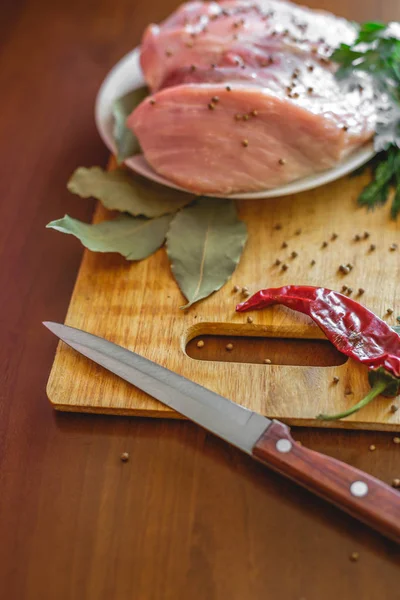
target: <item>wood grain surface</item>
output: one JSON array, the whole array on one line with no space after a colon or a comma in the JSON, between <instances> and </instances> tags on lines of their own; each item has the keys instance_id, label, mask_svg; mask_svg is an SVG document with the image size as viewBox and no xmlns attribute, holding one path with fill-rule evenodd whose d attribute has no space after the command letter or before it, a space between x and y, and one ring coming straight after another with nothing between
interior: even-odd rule
<instances>
[{"instance_id":1,"label":"wood grain surface","mask_svg":"<svg viewBox=\"0 0 400 600\"><path fill-rule=\"evenodd\" d=\"M400 410L392 412L390 407L396 400L380 397L363 410L344 420L320 422L314 418L321 413L340 413L366 395L370 388L364 367L351 360L323 367L311 364L301 365L303 349L292 352L292 364L281 364L273 348L274 341L299 340L307 347L307 341L325 338L318 327L305 316L279 306L251 313L253 322L248 324L249 313L235 313L235 305L244 299L242 293L232 293L233 286L246 287L253 293L261 288L293 284L319 285L340 291L344 284L353 289L353 296L393 326L400 311L400 297L396 297L400 271L399 251L390 251L390 245L400 241L400 222L390 220L389 207L369 213L357 206L356 198L369 178L367 173L362 177L346 177L320 188L274 200L238 201L239 214L247 226L249 237L241 261L232 278L221 290L184 311L178 308L186 302L171 274L165 249L161 249L145 261L129 263L119 256L85 252L66 318L66 324L104 337L270 418L284 419L288 424L349 428L400 430ZM64 344L60 343L48 385L48 395L55 408L63 410L161 417L179 416L172 410L86 359ZM229 352L225 345L233 342L232 336L244 336L263 337L266 357L272 364L255 364L249 355L242 364L236 358L241 345L238 337ZM184 351L189 340L206 334L219 335L223 340L219 356L213 361L201 359L207 351L206 345L191 357ZM99 205L95 215L96 222L111 216ZM344 276L339 270L339 265L353 264L352 272ZM288 266L286 271L274 264L277 257ZM361 235L362 240L354 241L355 234ZM388 306L395 312L386 316ZM334 376L339 377L339 383L333 384ZM358 288L366 290L361 296Z\"/></svg>"},{"instance_id":2,"label":"wood grain surface","mask_svg":"<svg viewBox=\"0 0 400 600\"><path fill-rule=\"evenodd\" d=\"M209 600L338 600L399 600L400 553L398 547L193 425L185 422L91 415L57 414L47 401L45 389L56 347L56 339L42 327L41 320L63 321L83 251L71 239L43 229L47 222L67 212L89 221L93 205L68 194L64 184L76 165L106 164L107 154L95 130L92 105L99 85L112 64L139 41L141 32L149 20L160 20L174 8L175 2L112 0L87 1L4 0L0 22L0 131L4 150L0 167L0 282L1 286L0 369L0 591L7 600ZM400 447L387 432L336 431L298 428L293 435L306 446L345 461L388 482L400 477ZM313 1L354 20L400 18L398 0ZM222 351L218 340L207 345L211 357ZM243 340L243 349L237 348L238 361L248 355L248 343ZM119 460L122 452L129 452L129 462ZM358 562L348 558L358 551Z\"/></svg>"}]
</instances>

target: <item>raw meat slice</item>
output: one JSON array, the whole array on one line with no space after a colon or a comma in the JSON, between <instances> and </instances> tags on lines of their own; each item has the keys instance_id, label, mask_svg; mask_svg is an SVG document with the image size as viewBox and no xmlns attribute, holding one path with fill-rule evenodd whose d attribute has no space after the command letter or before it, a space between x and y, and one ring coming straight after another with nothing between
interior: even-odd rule
<instances>
[{"instance_id":1,"label":"raw meat slice","mask_svg":"<svg viewBox=\"0 0 400 600\"><path fill-rule=\"evenodd\" d=\"M355 39L356 29L348 22L323 11L315 11L278 0L262 0L258 3L252 3L245 0L228 0L224 2L192 2L183 5L161 25L150 25L143 36L141 56L141 64L146 80L153 91L164 87L164 82L172 72L183 67L207 68L226 65L229 61L249 64L249 60L258 61L258 66L268 66L269 55L278 51L288 51L306 57L312 55L323 61L340 42L350 43Z\"/></svg>"},{"instance_id":2,"label":"raw meat slice","mask_svg":"<svg viewBox=\"0 0 400 600\"><path fill-rule=\"evenodd\" d=\"M272 188L326 169L334 165L355 147L371 136L375 125L375 112L372 102L372 89L352 84L352 89L339 86L332 73L318 66L311 75L319 75L312 81L317 92L307 93L308 79L299 85L298 97L290 97L277 85L275 90L242 82L231 84L184 84L162 90L143 102L128 119L127 123L138 137L147 161L157 172L183 187L198 193L223 194Z\"/></svg>"}]
</instances>

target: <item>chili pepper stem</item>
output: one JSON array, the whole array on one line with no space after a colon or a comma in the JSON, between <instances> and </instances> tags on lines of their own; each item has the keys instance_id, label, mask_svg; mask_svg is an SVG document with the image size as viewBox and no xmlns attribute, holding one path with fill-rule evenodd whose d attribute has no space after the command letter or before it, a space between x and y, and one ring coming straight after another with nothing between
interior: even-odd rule
<instances>
[{"instance_id":1,"label":"chili pepper stem","mask_svg":"<svg viewBox=\"0 0 400 600\"><path fill-rule=\"evenodd\" d=\"M370 391L366 396L353 406L344 412L333 415L329 415L321 414L316 417L319 420L338 420L344 418L353 414L371 402L375 398L381 394L388 386L388 383L384 381L377 381Z\"/></svg>"}]
</instances>

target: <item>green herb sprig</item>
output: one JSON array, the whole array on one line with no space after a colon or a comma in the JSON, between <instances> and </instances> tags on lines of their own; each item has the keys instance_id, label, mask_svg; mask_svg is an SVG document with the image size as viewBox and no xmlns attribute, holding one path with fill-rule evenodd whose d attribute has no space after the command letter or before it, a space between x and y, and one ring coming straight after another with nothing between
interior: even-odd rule
<instances>
[{"instance_id":1,"label":"green herb sprig","mask_svg":"<svg viewBox=\"0 0 400 600\"><path fill-rule=\"evenodd\" d=\"M395 36L400 34L400 24L386 25L382 23L369 22L361 25L358 36L353 45L341 44L331 57L333 61L337 62L340 66L336 74L340 78L351 77L354 71L365 71L373 77L377 94L386 99L379 110L378 120L374 142L374 147L378 154L371 164L373 176L372 182L364 188L359 197L359 204L371 209L378 205L386 203L390 194L391 188L395 188L391 208L391 216L394 220L400 212L400 40Z\"/></svg>"}]
</instances>

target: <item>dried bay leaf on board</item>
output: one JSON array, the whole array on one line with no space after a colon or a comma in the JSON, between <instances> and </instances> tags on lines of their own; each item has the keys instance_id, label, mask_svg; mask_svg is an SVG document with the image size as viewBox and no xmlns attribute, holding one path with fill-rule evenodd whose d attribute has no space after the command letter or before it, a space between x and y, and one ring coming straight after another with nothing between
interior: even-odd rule
<instances>
[{"instance_id":1,"label":"dried bay leaf on board","mask_svg":"<svg viewBox=\"0 0 400 600\"><path fill-rule=\"evenodd\" d=\"M130 213L135 216L141 215L151 218L175 212L187 204L193 201L194 195L169 188L150 181L138 176L133 176L129 171L122 169L111 171L105 171L99 167L93 167L89 168L79 167L72 175L67 184L69 191L83 198L93 197L101 201L107 209Z\"/></svg>"},{"instance_id":2,"label":"dried bay leaf on board","mask_svg":"<svg viewBox=\"0 0 400 600\"><path fill-rule=\"evenodd\" d=\"M172 216L168 214L151 220L141 217L133 217L126 215L121 215L114 219L96 224L87 224L66 215L62 218L51 222L45 227L76 236L85 247L94 252L117 252L129 260L140 260L146 258L163 245Z\"/></svg>"},{"instance_id":3,"label":"dried bay leaf on board","mask_svg":"<svg viewBox=\"0 0 400 600\"><path fill-rule=\"evenodd\" d=\"M194 204L183 209L173 217L167 236L167 251L171 265L172 272L181 290L188 301L186 308L221 288L233 273L240 259L247 237L247 229L245 224L238 219L236 205L233 201L226 199L201 198Z\"/></svg>"},{"instance_id":4,"label":"dried bay leaf on board","mask_svg":"<svg viewBox=\"0 0 400 600\"><path fill-rule=\"evenodd\" d=\"M145 86L134 90L114 101L112 108L112 112L114 119L113 135L117 151L117 162L120 164L129 157L139 153L141 149L138 140L132 131L126 127L126 120L136 106L138 106L149 93L148 88Z\"/></svg>"}]
</instances>

